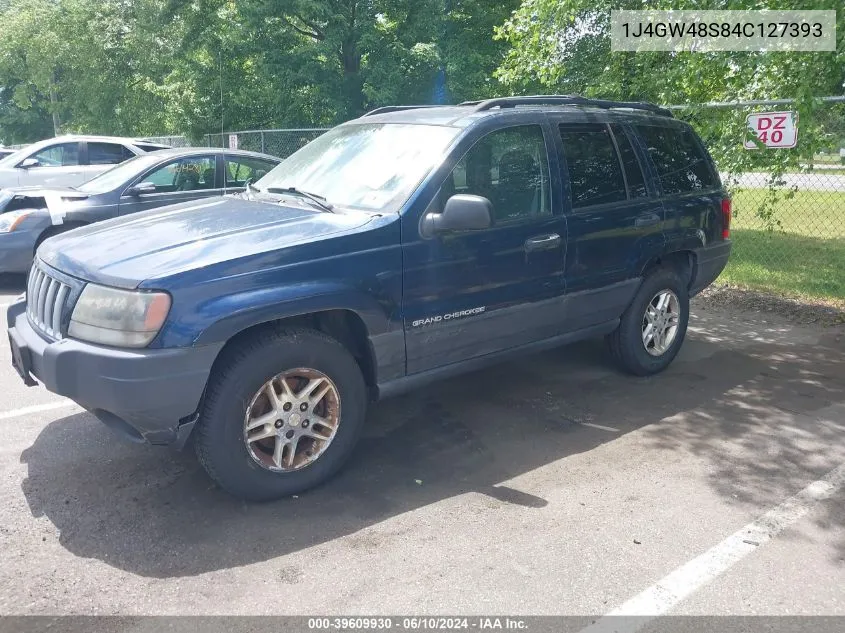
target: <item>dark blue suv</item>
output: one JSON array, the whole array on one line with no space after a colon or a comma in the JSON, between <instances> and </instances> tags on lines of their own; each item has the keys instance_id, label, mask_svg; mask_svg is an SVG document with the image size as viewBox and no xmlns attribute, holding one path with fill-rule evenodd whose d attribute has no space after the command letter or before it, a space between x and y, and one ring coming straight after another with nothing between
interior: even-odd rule
<instances>
[{"instance_id":1,"label":"dark blue suv","mask_svg":"<svg viewBox=\"0 0 845 633\"><path fill-rule=\"evenodd\" d=\"M43 242L29 276L26 298L7 309L13 363L28 385L36 378L50 390L74 400L135 441L182 446L190 438L206 471L225 489L246 499L271 499L301 491L331 476L350 454L362 429L368 402L432 380L479 367L507 355L604 335L620 367L639 376L661 371L675 358L687 330L689 298L717 278L729 257L730 202L710 157L692 129L658 106L567 97L519 97L440 107L385 107L336 128L295 153L243 193L172 206L71 231Z\"/></svg>"}]
</instances>

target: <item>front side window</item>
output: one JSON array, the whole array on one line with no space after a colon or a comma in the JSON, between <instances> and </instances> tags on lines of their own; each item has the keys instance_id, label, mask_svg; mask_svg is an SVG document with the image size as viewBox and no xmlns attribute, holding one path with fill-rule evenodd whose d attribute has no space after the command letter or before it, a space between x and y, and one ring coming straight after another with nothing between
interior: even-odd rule
<instances>
[{"instance_id":1,"label":"front side window","mask_svg":"<svg viewBox=\"0 0 845 633\"><path fill-rule=\"evenodd\" d=\"M261 190L293 187L325 197L332 204L336 206L383 212L397 212L424 178L442 159L449 145L459 132L459 128L422 124L374 123L370 124L350 124L337 127L316 139L287 158L255 184Z\"/></svg>"},{"instance_id":2,"label":"front side window","mask_svg":"<svg viewBox=\"0 0 845 633\"><path fill-rule=\"evenodd\" d=\"M39 166L59 167L60 166L75 166L79 165L79 147L77 142L71 142L51 146L43 149L31 156L39 162Z\"/></svg>"},{"instance_id":3,"label":"front side window","mask_svg":"<svg viewBox=\"0 0 845 633\"><path fill-rule=\"evenodd\" d=\"M243 157L231 157L227 156L225 159L225 165L226 183L227 187L244 187L247 180L254 183L269 173L277 164L272 162L255 158Z\"/></svg>"},{"instance_id":4,"label":"front side window","mask_svg":"<svg viewBox=\"0 0 845 633\"><path fill-rule=\"evenodd\" d=\"M153 183L156 187L155 193L165 193L181 191L191 191L215 188L215 160L213 156L184 158L170 162L143 177L141 181Z\"/></svg>"},{"instance_id":5,"label":"front side window","mask_svg":"<svg viewBox=\"0 0 845 633\"><path fill-rule=\"evenodd\" d=\"M559 127L568 171L573 209L600 204L605 204L627 200L625 182L616 150L608 128L602 124L561 124Z\"/></svg>"},{"instance_id":6,"label":"front side window","mask_svg":"<svg viewBox=\"0 0 845 633\"><path fill-rule=\"evenodd\" d=\"M538 125L525 125L495 131L482 138L462 157L440 190L438 203L441 208L452 194L466 194L482 196L490 200L493 206L494 222L498 224L551 214L550 183L548 157L542 128Z\"/></svg>"},{"instance_id":7,"label":"front side window","mask_svg":"<svg viewBox=\"0 0 845 633\"><path fill-rule=\"evenodd\" d=\"M114 143L94 142L88 142L88 161L90 165L116 165L135 156L128 148L122 145Z\"/></svg>"},{"instance_id":8,"label":"front side window","mask_svg":"<svg viewBox=\"0 0 845 633\"><path fill-rule=\"evenodd\" d=\"M634 126L645 142L650 157L657 171L664 193L668 195L700 190L716 186L716 180L709 161L691 131L687 128L663 127L644 125Z\"/></svg>"}]
</instances>

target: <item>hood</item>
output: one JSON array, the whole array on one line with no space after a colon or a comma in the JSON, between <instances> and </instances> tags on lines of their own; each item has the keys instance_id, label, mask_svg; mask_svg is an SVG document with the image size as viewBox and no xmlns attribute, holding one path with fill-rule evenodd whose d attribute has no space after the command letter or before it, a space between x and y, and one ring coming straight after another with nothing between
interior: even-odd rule
<instances>
[{"instance_id":1,"label":"hood","mask_svg":"<svg viewBox=\"0 0 845 633\"><path fill-rule=\"evenodd\" d=\"M42 187L20 187L0 190L0 213L21 209L59 208L66 204L86 200L90 195L71 188L63 187L46 188Z\"/></svg>"},{"instance_id":2,"label":"hood","mask_svg":"<svg viewBox=\"0 0 845 633\"><path fill-rule=\"evenodd\" d=\"M47 264L70 275L86 280L119 287L134 288L146 280L163 278L191 270L317 240L333 235L351 231L369 222L373 216L360 213L348 214L319 212L310 209L227 196L180 204L86 226L47 240L37 254Z\"/></svg>"}]
</instances>

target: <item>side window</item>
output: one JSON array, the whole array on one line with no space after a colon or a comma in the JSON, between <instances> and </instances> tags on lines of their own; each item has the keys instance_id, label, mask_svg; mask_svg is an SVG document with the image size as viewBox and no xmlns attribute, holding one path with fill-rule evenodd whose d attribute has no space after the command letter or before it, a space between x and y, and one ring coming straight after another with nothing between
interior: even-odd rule
<instances>
[{"instance_id":1,"label":"side window","mask_svg":"<svg viewBox=\"0 0 845 633\"><path fill-rule=\"evenodd\" d=\"M615 147L607 127L602 124L563 124L559 125L569 177L573 209L627 200L625 182Z\"/></svg>"},{"instance_id":2,"label":"side window","mask_svg":"<svg viewBox=\"0 0 845 633\"><path fill-rule=\"evenodd\" d=\"M226 187L243 187L248 179L254 183L269 172L277 164L270 162L254 158L240 157L226 157L225 160Z\"/></svg>"},{"instance_id":3,"label":"side window","mask_svg":"<svg viewBox=\"0 0 845 633\"><path fill-rule=\"evenodd\" d=\"M156 193L163 193L179 191L190 191L214 188L215 172L215 158L210 156L184 158L170 162L146 175L141 181L150 182L156 186Z\"/></svg>"},{"instance_id":4,"label":"side window","mask_svg":"<svg viewBox=\"0 0 845 633\"><path fill-rule=\"evenodd\" d=\"M40 166L48 166L52 167L65 166L75 166L79 164L79 144L76 142L71 142L50 146L31 156L39 162Z\"/></svg>"},{"instance_id":5,"label":"side window","mask_svg":"<svg viewBox=\"0 0 845 633\"><path fill-rule=\"evenodd\" d=\"M441 208L450 196L456 194L472 194L488 198L493 205L494 223L503 223L551 214L549 163L542 128L538 125L525 125L495 131L482 138L462 157L442 187L438 202Z\"/></svg>"},{"instance_id":6,"label":"side window","mask_svg":"<svg viewBox=\"0 0 845 633\"><path fill-rule=\"evenodd\" d=\"M95 142L88 142L88 161L90 165L111 165L118 164L135 156L132 152L122 145L113 143Z\"/></svg>"},{"instance_id":7,"label":"side window","mask_svg":"<svg viewBox=\"0 0 845 633\"><path fill-rule=\"evenodd\" d=\"M643 173L635 152L628 137L620 126L616 124L611 124L611 129L614 136L624 169L628 187L628 193L631 198L647 197L648 193L645 186Z\"/></svg>"},{"instance_id":8,"label":"side window","mask_svg":"<svg viewBox=\"0 0 845 633\"><path fill-rule=\"evenodd\" d=\"M149 152L158 151L165 148L157 145L149 145L141 143L135 143L134 145L138 148L145 152Z\"/></svg>"},{"instance_id":9,"label":"side window","mask_svg":"<svg viewBox=\"0 0 845 633\"><path fill-rule=\"evenodd\" d=\"M716 186L715 176L709 162L690 129L684 128L673 128L642 125L634 126L647 146L649 155L656 168L664 193L668 195L704 189Z\"/></svg>"}]
</instances>

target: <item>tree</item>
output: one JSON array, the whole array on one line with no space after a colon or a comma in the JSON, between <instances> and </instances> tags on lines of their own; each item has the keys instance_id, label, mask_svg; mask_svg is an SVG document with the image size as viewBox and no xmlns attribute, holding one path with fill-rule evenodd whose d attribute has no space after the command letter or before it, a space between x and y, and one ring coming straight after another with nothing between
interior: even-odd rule
<instances>
[{"instance_id":1,"label":"tree","mask_svg":"<svg viewBox=\"0 0 845 633\"><path fill-rule=\"evenodd\" d=\"M497 36L511 46L495 75L513 92L581 93L587 96L671 104L690 104L680 115L690 120L704 138L722 171L734 172L759 170L770 172L772 191L786 169L798 168L831 142L816 97L842 94L845 83L845 14L841 9L841 0L783 0L777 9L837 9L837 51L814 53L786 52L763 53L753 52L674 53L664 52L611 52L609 33L610 9L761 9L757 0L648 0L524 0L518 11L497 30ZM794 98L801 122L801 141L797 149L772 152L744 151L746 109L708 109L695 105L708 102ZM757 211L765 219L773 219L774 202Z\"/></svg>"}]
</instances>

